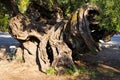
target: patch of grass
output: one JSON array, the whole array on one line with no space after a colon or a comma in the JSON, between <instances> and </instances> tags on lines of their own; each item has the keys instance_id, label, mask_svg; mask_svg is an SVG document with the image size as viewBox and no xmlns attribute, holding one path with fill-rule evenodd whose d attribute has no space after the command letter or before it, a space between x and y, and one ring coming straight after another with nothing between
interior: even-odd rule
<instances>
[{"instance_id":1,"label":"patch of grass","mask_svg":"<svg viewBox=\"0 0 120 80\"><path fill-rule=\"evenodd\" d=\"M80 66L78 70L78 73L81 74L89 74L89 71L84 67L86 66Z\"/></svg>"},{"instance_id":2,"label":"patch of grass","mask_svg":"<svg viewBox=\"0 0 120 80\"><path fill-rule=\"evenodd\" d=\"M102 74L107 76L112 77L116 74L115 73L114 71L101 68L99 68L98 71Z\"/></svg>"},{"instance_id":3,"label":"patch of grass","mask_svg":"<svg viewBox=\"0 0 120 80\"><path fill-rule=\"evenodd\" d=\"M92 71L91 71L89 75L93 78L95 78L101 75L100 74L100 73Z\"/></svg>"},{"instance_id":4,"label":"patch of grass","mask_svg":"<svg viewBox=\"0 0 120 80\"><path fill-rule=\"evenodd\" d=\"M99 73L94 71L91 71L84 66L79 66L81 67L77 68L76 69L75 64L72 68L68 69L67 68L64 72L66 73L64 74L72 75L77 72L79 75L85 75L89 76L93 78L95 78L99 76Z\"/></svg>"},{"instance_id":5,"label":"patch of grass","mask_svg":"<svg viewBox=\"0 0 120 80\"><path fill-rule=\"evenodd\" d=\"M94 71L91 71L84 66L82 66L78 69L78 73L81 75L87 75L93 78L95 78L99 76L99 73Z\"/></svg>"},{"instance_id":6,"label":"patch of grass","mask_svg":"<svg viewBox=\"0 0 120 80\"><path fill-rule=\"evenodd\" d=\"M76 71L77 70L75 65L74 65L69 69L67 69L63 72L66 74L73 75Z\"/></svg>"},{"instance_id":7,"label":"patch of grass","mask_svg":"<svg viewBox=\"0 0 120 80\"><path fill-rule=\"evenodd\" d=\"M50 69L46 70L46 73L50 75L55 74L57 74L57 72L52 66Z\"/></svg>"},{"instance_id":8,"label":"patch of grass","mask_svg":"<svg viewBox=\"0 0 120 80\"><path fill-rule=\"evenodd\" d=\"M63 72L65 72L65 74L73 75L75 72L74 71L70 69L67 69Z\"/></svg>"},{"instance_id":9,"label":"patch of grass","mask_svg":"<svg viewBox=\"0 0 120 80\"><path fill-rule=\"evenodd\" d=\"M83 76L81 75L85 75L91 77L93 79L97 78L100 74L98 72L94 71L92 71L88 69L84 66L79 66L81 67L77 68L76 67L74 64L71 68L67 69L64 70L64 74L71 75L72 77L75 73L79 73L77 74ZM48 75L53 75L53 74L57 75L59 73L53 68L48 69L46 72Z\"/></svg>"}]
</instances>

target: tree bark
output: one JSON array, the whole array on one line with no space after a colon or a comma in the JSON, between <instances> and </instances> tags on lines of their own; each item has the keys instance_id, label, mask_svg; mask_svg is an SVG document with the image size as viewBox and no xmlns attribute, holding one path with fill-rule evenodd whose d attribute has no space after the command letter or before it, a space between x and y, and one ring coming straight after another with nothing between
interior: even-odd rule
<instances>
[{"instance_id":1,"label":"tree bark","mask_svg":"<svg viewBox=\"0 0 120 80\"><path fill-rule=\"evenodd\" d=\"M55 28L54 26L50 26L46 27L47 25L45 27L40 25L35 24L35 23L30 21L27 17L21 14L16 15L18 16L12 18L9 23L10 28L10 32L13 36L14 37L19 40L23 47L23 52L24 52L23 54L25 57L24 56L25 62L30 62L35 65L34 60L35 62L35 58L40 62L37 62L37 64L39 63L38 67L39 66L41 70L41 71L45 72L48 68L49 70L50 65L52 65L54 67L59 66L57 65L61 65L57 62L66 62L61 64L64 65L68 66L68 62L69 63L72 63L70 64L69 65L72 65L73 61L72 60L72 52L70 48L65 44L62 38L62 32L63 34L62 30L63 32L65 22L62 22L55 25ZM48 54L52 54L54 55L50 57L53 57L53 61L51 64L48 58ZM52 53L47 52L47 48L50 48L48 47L47 47L47 43L49 43L52 50ZM30 56L26 56L24 55L28 54L29 52ZM27 58L30 57L29 59ZM69 61L64 61L67 60ZM56 29L57 27L57 31ZM49 28L51 29L48 29Z\"/></svg>"},{"instance_id":2,"label":"tree bark","mask_svg":"<svg viewBox=\"0 0 120 80\"><path fill-rule=\"evenodd\" d=\"M71 68L74 64L72 55L77 52L77 53L81 52L95 49L95 50L99 50L99 46L97 44L94 40L91 34L91 29L90 31L89 25L91 24L95 25L93 23L89 21L87 17L91 14L88 12L92 10L94 11L98 11L98 9L96 7L89 4L88 4L84 7L79 9L79 10L72 14L71 19L66 21L67 20L62 20L58 22L56 21L52 24L48 23L44 23L40 21L36 22L37 21L36 19L32 19L20 13L14 17L13 16L9 22L9 31L11 35L19 41L20 41L24 59L25 63L27 63L33 66L34 64L34 66L37 64L38 69L44 72L51 67L53 67L58 70L62 68ZM59 11L55 14L58 15L59 15ZM53 19L55 18L59 18L57 17L53 17ZM45 20L48 20L48 18L45 18ZM52 14L51 12L50 15ZM89 43L88 41L89 39ZM86 49L88 50L85 50Z\"/></svg>"}]
</instances>

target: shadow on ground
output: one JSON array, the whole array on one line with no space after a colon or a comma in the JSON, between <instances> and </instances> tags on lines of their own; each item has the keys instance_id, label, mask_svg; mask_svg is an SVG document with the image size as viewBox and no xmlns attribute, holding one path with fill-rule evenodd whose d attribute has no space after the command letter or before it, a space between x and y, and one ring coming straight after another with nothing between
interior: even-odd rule
<instances>
[{"instance_id":1,"label":"shadow on ground","mask_svg":"<svg viewBox=\"0 0 120 80\"><path fill-rule=\"evenodd\" d=\"M80 55L79 60L80 61L87 67L88 67L88 70L92 71L90 72L94 71L96 73L93 75L88 79L80 79L80 75L76 76L76 80L120 80L120 48L118 47L119 48L115 47L112 47L108 48L102 48L104 49L97 54L95 56L94 54L90 54ZM79 67L79 66L77 63L78 67Z\"/></svg>"}]
</instances>

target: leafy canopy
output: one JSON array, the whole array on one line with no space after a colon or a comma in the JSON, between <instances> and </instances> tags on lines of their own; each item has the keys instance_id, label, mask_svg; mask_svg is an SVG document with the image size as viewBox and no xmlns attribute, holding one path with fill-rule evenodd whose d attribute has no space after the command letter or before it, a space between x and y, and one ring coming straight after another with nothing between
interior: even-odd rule
<instances>
[{"instance_id":1,"label":"leafy canopy","mask_svg":"<svg viewBox=\"0 0 120 80\"><path fill-rule=\"evenodd\" d=\"M120 0L90 0L91 3L96 5L101 8L101 25L99 26L106 28L110 31L115 31L120 32L120 16L119 12L120 14L120 9L119 4L120 6Z\"/></svg>"},{"instance_id":2,"label":"leafy canopy","mask_svg":"<svg viewBox=\"0 0 120 80\"><path fill-rule=\"evenodd\" d=\"M100 24L101 28L105 28L110 31L115 31L120 32L120 9L119 4L120 6L120 0L16 0L17 4L18 2L18 7L21 12L22 13L26 14L25 13L29 5L32 1L37 1L39 5L40 2L44 2L45 3L49 6L50 10L52 10L54 6L54 4L56 4L60 7L62 8L64 17L65 17L69 14L76 10L78 8L85 4L85 1L87 1L92 4L97 5L99 8L100 6L101 12L101 22ZM5 27L3 28L8 28L6 27L8 22L9 17L4 15L6 15L7 14L8 16L8 12L7 9L0 3L1 10L0 11L0 26Z\"/></svg>"}]
</instances>

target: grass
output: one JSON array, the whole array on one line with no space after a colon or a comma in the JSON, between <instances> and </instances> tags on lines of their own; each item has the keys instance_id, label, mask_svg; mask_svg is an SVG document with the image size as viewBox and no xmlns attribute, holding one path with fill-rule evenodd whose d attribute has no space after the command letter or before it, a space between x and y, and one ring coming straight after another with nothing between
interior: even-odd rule
<instances>
[{"instance_id":1,"label":"grass","mask_svg":"<svg viewBox=\"0 0 120 80\"><path fill-rule=\"evenodd\" d=\"M67 69L63 72L66 74L73 75L76 71L77 69L75 65L74 65L69 69Z\"/></svg>"},{"instance_id":2,"label":"grass","mask_svg":"<svg viewBox=\"0 0 120 80\"><path fill-rule=\"evenodd\" d=\"M99 68L98 70L100 73L110 77L112 77L116 75L115 72L110 70Z\"/></svg>"},{"instance_id":3,"label":"grass","mask_svg":"<svg viewBox=\"0 0 120 80\"><path fill-rule=\"evenodd\" d=\"M65 74L71 75L75 75L73 74L77 72L79 76L80 75L84 75L94 78L98 77L100 74L98 72L92 71L88 69L84 66L81 66L77 68L74 66L70 69L66 69L65 72Z\"/></svg>"},{"instance_id":4,"label":"grass","mask_svg":"<svg viewBox=\"0 0 120 80\"><path fill-rule=\"evenodd\" d=\"M49 75L57 74L57 72L52 66L50 69L46 70L46 73Z\"/></svg>"},{"instance_id":5,"label":"grass","mask_svg":"<svg viewBox=\"0 0 120 80\"><path fill-rule=\"evenodd\" d=\"M99 73L98 72L92 71L88 69L84 66L82 66L78 69L78 73L82 75L87 75L93 78L97 77L98 75L99 77Z\"/></svg>"}]
</instances>

